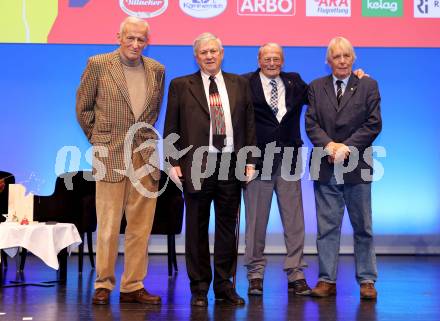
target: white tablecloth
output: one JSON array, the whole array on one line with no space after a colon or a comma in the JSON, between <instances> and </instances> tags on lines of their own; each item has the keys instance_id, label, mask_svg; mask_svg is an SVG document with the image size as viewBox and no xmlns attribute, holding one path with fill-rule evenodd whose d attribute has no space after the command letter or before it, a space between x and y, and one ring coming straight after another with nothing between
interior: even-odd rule
<instances>
[{"instance_id":1,"label":"white tablecloth","mask_svg":"<svg viewBox=\"0 0 440 321\"><path fill-rule=\"evenodd\" d=\"M72 248L79 245L82 242L79 234L74 224L64 223L58 223L54 225L48 225L41 223L26 225L22 225L15 223L4 222L0 224L0 249L3 249L8 255L12 257L16 255L18 251L18 247L23 247L37 256L46 264L54 269L58 269L59 265L57 255L61 250L67 247L69 254Z\"/></svg>"}]
</instances>

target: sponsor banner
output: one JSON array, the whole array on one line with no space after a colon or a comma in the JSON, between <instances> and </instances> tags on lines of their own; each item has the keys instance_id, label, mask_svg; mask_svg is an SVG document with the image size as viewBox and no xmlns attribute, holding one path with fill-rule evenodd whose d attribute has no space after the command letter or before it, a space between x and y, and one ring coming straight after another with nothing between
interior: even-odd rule
<instances>
[{"instance_id":1,"label":"sponsor banner","mask_svg":"<svg viewBox=\"0 0 440 321\"><path fill-rule=\"evenodd\" d=\"M113 44L118 44L116 35L122 20L130 14L146 19L151 26L150 45L192 45L193 41L200 33L208 31L218 35L222 40L224 45L245 46L258 46L267 42L276 42L284 46L326 46L331 38L337 35L343 35L358 47L440 47L440 0L251 0L111 0L39 0L35 3L39 10L32 8L24 16L22 12L21 1L0 1L0 21L6 21L8 28L0 29L0 42L10 43Z\"/></svg>"},{"instance_id":2,"label":"sponsor banner","mask_svg":"<svg viewBox=\"0 0 440 321\"><path fill-rule=\"evenodd\" d=\"M371 17L399 17L403 16L403 0L362 0L362 16Z\"/></svg>"},{"instance_id":3,"label":"sponsor banner","mask_svg":"<svg viewBox=\"0 0 440 321\"><path fill-rule=\"evenodd\" d=\"M195 18L211 18L219 15L224 12L227 6L227 0L179 0L179 5L181 10L186 14Z\"/></svg>"},{"instance_id":4,"label":"sponsor banner","mask_svg":"<svg viewBox=\"0 0 440 321\"><path fill-rule=\"evenodd\" d=\"M131 16L135 16L139 18L151 18L159 15L165 12L168 5L168 0L119 0L120 7L127 15Z\"/></svg>"},{"instance_id":5,"label":"sponsor banner","mask_svg":"<svg viewBox=\"0 0 440 321\"><path fill-rule=\"evenodd\" d=\"M414 0L414 17L417 18L440 18L440 0ZM438 33L440 30L437 29Z\"/></svg>"},{"instance_id":6,"label":"sponsor banner","mask_svg":"<svg viewBox=\"0 0 440 321\"><path fill-rule=\"evenodd\" d=\"M351 0L306 0L306 16L327 17L351 17Z\"/></svg>"},{"instance_id":7,"label":"sponsor banner","mask_svg":"<svg viewBox=\"0 0 440 321\"><path fill-rule=\"evenodd\" d=\"M259 16L295 16L295 0L237 0L237 11L238 15Z\"/></svg>"}]
</instances>

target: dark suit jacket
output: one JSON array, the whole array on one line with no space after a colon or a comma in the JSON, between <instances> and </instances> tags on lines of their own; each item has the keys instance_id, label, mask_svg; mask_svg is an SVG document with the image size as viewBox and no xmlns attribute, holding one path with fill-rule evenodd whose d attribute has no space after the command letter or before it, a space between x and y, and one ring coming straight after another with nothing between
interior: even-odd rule
<instances>
[{"instance_id":1,"label":"dark suit jacket","mask_svg":"<svg viewBox=\"0 0 440 321\"><path fill-rule=\"evenodd\" d=\"M380 97L377 82L370 78L366 77L359 79L352 74L349 79L346 89L339 107L337 102L332 75L315 80L309 86L309 107L306 113L306 131L311 141L315 147L324 147L332 141L355 147L359 150L359 161L357 167L350 172L343 175L344 183L356 184L361 183L368 183L360 177L362 168L371 170L372 154L364 155L365 149L369 147L381 131L382 125L380 106ZM329 163L325 157L321 161L318 181L323 182L328 182L334 171L334 165Z\"/></svg>"},{"instance_id":2,"label":"dark suit jacket","mask_svg":"<svg viewBox=\"0 0 440 321\"><path fill-rule=\"evenodd\" d=\"M196 73L174 79L170 83L164 133L164 138L173 133L177 133L180 137L174 145L178 150L182 150L192 145L192 149L180 159L170 159L171 166L181 166L182 171L185 178L184 186L188 192L195 192L194 186L191 180L191 166L193 159L194 152L198 147L205 146L209 146L210 122L210 117L209 108L204 89L200 71ZM231 118L233 130L234 150L237 153L243 146L254 146L256 141L255 137L254 114L248 85L246 80L240 76L233 74L222 72L226 87L231 111ZM202 161L202 172L206 166L206 156ZM248 163L254 163L253 158L248 158Z\"/></svg>"},{"instance_id":3,"label":"dark suit jacket","mask_svg":"<svg viewBox=\"0 0 440 321\"><path fill-rule=\"evenodd\" d=\"M243 75L249 82L251 90L255 116L255 122L257 141L257 145L263 153L259 159L257 168L261 169L264 157L264 151L267 143L276 142L277 147L295 147L295 150L303 145L300 132L300 118L303 105L307 103L307 84L303 81L298 73L291 72L289 73L281 72L280 75L285 87L285 100L287 112L279 123L267 102L265 98L260 76L260 68L254 72ZM281 161L283 152L275 154L274 165ZM295 169L296 159L296 152L292 161L291 175Z\"/></svg>"}]
</instances>

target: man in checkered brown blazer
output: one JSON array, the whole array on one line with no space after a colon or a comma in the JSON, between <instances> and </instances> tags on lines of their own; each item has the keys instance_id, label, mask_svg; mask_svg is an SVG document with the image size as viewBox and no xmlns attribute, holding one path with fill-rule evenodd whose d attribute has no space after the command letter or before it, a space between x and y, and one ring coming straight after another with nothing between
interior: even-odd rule
<instances>
[{"instance_id":1,"label":"man in checkered brown blazer","mask_svg":"<svg viewBox=\"0 0 440 321\"><path fill-rule=\"evenodd\" d=\"M94 304L109 304L109 296L115 285L115 264L118 252L118 243L121 220L124 212L127 220L125 235L125 255L124 270L120 284L120 301L150 304L161 304L161 298L148 293L144 288L143 282L147 271L147 246L153 222L156 203L156 198L151 196L157 189L160 175L154 141L157 138L152 128L158 117L162 100L164 87L164 67L160 63L141 55L148 42L149 24L143 20L129 16L122 22L118 38L120 46L116 51L91 57L83 74L77 94L76 110L78 120L94 150L93 166L96 183L96 202L98 229L96 255L97 259Z\"/></svg>"}]
</instances>

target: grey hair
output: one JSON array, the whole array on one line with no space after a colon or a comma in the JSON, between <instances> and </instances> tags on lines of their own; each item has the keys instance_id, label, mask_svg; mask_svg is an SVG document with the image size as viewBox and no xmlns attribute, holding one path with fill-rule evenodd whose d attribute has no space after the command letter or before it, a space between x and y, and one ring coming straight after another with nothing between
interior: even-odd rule
<instances>
[{"instance_id":1,"label":"grey hair","mask_svg":"<svg viewBox=\"0 0 440 321\"><path fill-rule=\"evenodd\" d=\"M264 48L269 47L275 47L279 49L281 53L281 58L283 62L284 60L284 55L283 48L277 43L271 42L269 42L264 44L259 48L258 53L258 59L260 59Z\"/></svg>"},{"instance_id":2,"label":"grey hair","mask_svg":"<svg viewBox=\"0 0 440 321\"><path fill-rule=\"evenodd\" d=\"M150 31L150 27L147 21L144 20L137 17L131 16L127 16L121 23L119 32L121 36L122 36L125 30L126 25L129 24L142 24L146 27L147 31L147 36L148 36Z\"/></svg>"},{"instance_id":3,"label":"grey hair","mask_svg":"<svg viewBox=\"0 0 440 321\"><path fill-rule=\"evenodd\" d=\"M202 43L213 40L216 41L221 52L221 50L223 50L222 42L221 42L220 38L209 32L206 32L201 34L194 40L193 45L194 56L195 55L196 55L198 50Z\"/></svg>"},{"instance_id":4,"label":"grey hair","mask_svg":"<svg viewBox=\"0 0 440 321\"><path fill-rule=\"evenodd\" d=\"M331 56L332 52L336 47L340 47L349 51L353 58L353 62L356 58L356 55L353 47L349 40L343 37L339 36L331 39L327 48L326 57L326 62L328 63Z\"/></svg>"}]
</instances>

